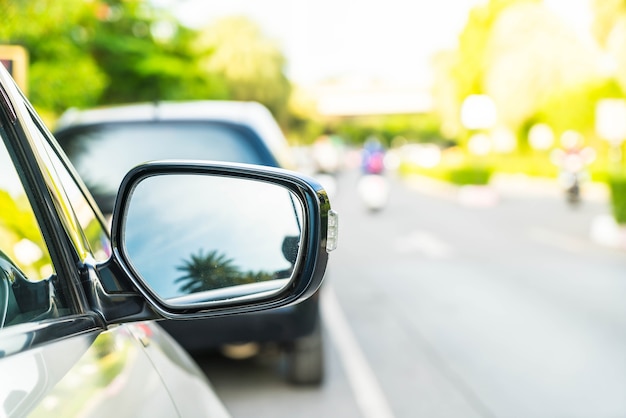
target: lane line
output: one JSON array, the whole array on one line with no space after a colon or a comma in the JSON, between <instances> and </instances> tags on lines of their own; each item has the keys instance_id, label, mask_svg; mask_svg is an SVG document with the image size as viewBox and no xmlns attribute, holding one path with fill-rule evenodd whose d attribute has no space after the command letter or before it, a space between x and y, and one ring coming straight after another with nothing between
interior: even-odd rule
<instances>
[{"instance_id":1,"label":"lane line","mask_svg":"<svg viewBox=\"0 0 626 418\"><path fill-rule=\"evenodd\" d=\"M435 235L424 231L416 230L407 235L397 238L394 244L396 252L401 254L420 253L428 257L438 259L450 258L453 254L452 248L446 243Z\"/></svg>"},{"instance_id":2,"label":"lane line","mask_svg":"<svg viewBox=\"0 0 626 418\"><path fill-rule=\"evenodd\" d=\"M365 418L393 418L394 416L383 392L357 341L350 328L332 288L327 283L323 290L324 294L321 299L321 310L325 327L329 332L340 357L358 406Z\"/></svg>"},{"instance_id":3,"label":"lane line","mask_svg":"<svg viewBox=\"0 0 626 418\"><path fill-rule=\"evenodd\" d=\"M580 253L585 251L589 246L589 244L583 240L546 229L537 227L534 227L529 231L528 236L535 241L555 247L573 253Z\"/></svg>"}]
</instances>

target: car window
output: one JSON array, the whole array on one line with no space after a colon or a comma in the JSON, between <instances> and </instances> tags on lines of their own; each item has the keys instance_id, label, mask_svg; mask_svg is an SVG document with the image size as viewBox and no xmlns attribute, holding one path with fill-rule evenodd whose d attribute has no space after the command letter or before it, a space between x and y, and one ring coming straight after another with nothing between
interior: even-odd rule
<instances>
[{"instance_id":1,"label":"car window","mask_svg":"<svg viewBox=\"0 0 626 418\"><path fill-rule=\"evenodd\" d=\"M0 296L0 328L62 315L69 312L61 298L61 292L54 291L55 271L36 217L18 173L5 144L7 134L0 126Z\"/></svg>"},{"instance_id":2,"label":"car window","mask_svg":"<svg viewBox=\"0 0 626 418\"><path fill-rule=\"evenodd\" d=\"M140 123L116 123L87 126L58 133L57 138L60 144L85 182L103 212L107 214L112 212L114 200L123 176L134 166L151 160L168 159L195 159L225 161L276 166L277 162L260 138L251 130L244 126L226 123L189 121L158 122Z\"/></svg>"},{"instance_id":3,"label":"car window","mask_svg":"<svg viewBox=\"0 0 626 418\"><path fill-rule=\"evenodd\" d=\"M3 140L0 144L0 167L2 173L0 177L0 204L2 217L0 221L0 248L6 257L12 260L17 267L32 280L41 280L50 276L53 272L52 262L37 223L36 218ZM4 134L4 130L0 129L0 133Z\"/></svg>"},{"instance_id":4,"label":"car window","mask_svg":"<svg viewBox=\"0 0 626 418\"><path fill-rule=\"evenodd\" d=\"M106 261L111 254L109 238L105 228L101 223L90 204L63 162L48 141L45 133L35 119L31 132L36 133L33 138L39 152L47 163L46 167L55 173L50 172L55 182L59 185L53 193L57 194L59 198L67 202L62 206L66 208L66 217L76 221L77 225L70 226L70 235L74 237L74 244L83 259L89 254L93 256L96 261Z\"/></svg>"},{"instance_id":5,"label":"car window","mask_svg":"<svg viewBox=\"0 0 626 418\"><path fill-rule=\"evenodd\" d=\"M59 178L63 185L85 238L88 243L90 251L96 261L104 261L108 260L111 254L111 246L109 238L105 228L101 224L93 209L69 172L57 154L47 141L43 141L44 146Z\"/></svg>"}]
</instances>

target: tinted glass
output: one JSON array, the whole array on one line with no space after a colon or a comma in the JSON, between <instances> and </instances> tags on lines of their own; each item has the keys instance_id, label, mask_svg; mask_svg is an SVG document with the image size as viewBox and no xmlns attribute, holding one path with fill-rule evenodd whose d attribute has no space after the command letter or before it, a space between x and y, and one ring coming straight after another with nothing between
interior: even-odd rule
<instances>
[{"instance_id":1,"label":"tinted glass","mask_svg":"<svg viewBox=\"0 0 626 418\"><path fill-rule=\"evenodd\" d=\"M276 162L260 138L251 130L244 126L226 123L189 121L183 122L168 122L157 121L142 123L124 123L90 126L58 133L57 138L95 198L104 213L111 213L118 188L124 175L134 166L148 161L164 159L188 159L225 161L276 166Z\"/></svg>"},{"instance_id":2,"label":"tinted glass","mask_svg":"<svg viewBox=\"0 0 626 418\"><path fill-rule=\"evenodd\" d=\"M75 216L80 226L81 231L92 255L96 261L105 261L110 257L111 253L110 241L108 235L87 200L71 175L63 163L47 141L40 138L55 170L61 182L69 200Z\"/></svg>"},{"instance_id":3,"label":"tinted glass","mask_svg":"<svg viewBox=\"0 0 626 418\"><path fill-rule=\"evenodd\" d=\"M83 261L91 254L98 261L106 261L110 255L110 245L106 231L72 175L51 145L48 131L41 123L36 116L31 114L32 119L26 121L29 128L46 177L50 193L54 196L57 208L61 215L61 221L65 224L66 230L73 242L74 248Z\"/></svg>"},{"instance_id":4,"label":"tinted glass","mask_svg":"<svg viewBox=\"0 0 626 418\"><path fill-rule=\"evenodd\" d=\"M0 126L0 190L0 328L12 325L58 316L68 312L60 299L62 291L53 290L55 274L51 258L27 194L4 142L5 132Z\"/></svg>"},{"instance_id":5,"label":"tinted glass","mask_svg":"<svg viewBox=\"0 0 626 418\"><path fill-rule=\"evenodd\" d=\"M123 237L123 250L137 271L160 298L172 304L186 304L201 299L215 301L281 290L288 283L299 254L303 216L301 205L297 197L282 186L250 179L179 174L146 178L133 189L132 199L128 205ZM198 297L184 297L195 293L204 293Z\"/></svg>"},{"instance_id":6,"label":"tinted glass","mask_svg":"<svg viewBox=\"0 0 626 418\"><path fill-rule=\"evenodd\" d=\"M52 263L33 211L15 168L12 162L4 143L0 140L0 250L26 275L32 280L36 281L49 277L53 272Z\"/></svg>"}]
</instances>

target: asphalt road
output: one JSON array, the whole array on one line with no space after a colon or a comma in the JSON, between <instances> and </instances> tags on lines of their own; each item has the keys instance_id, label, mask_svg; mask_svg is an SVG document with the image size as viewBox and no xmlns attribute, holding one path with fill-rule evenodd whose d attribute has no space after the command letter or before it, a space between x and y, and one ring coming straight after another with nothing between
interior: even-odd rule
<instances>
[{"instance_id":1,"label":"asphalt road","mask_svg":"<svg viewBox=\"0 0 626 418\"><path fill-rule=\"evenodd\" d=\"M280 355L270 351L254 359L236 361L213 355L198 359L233 417L518 417L626 417L626 251L604 247L590 240L589 228L596 217L609 211L606 201L594 197L573 210L553 186L526 187L521 183L499 186L499 194L467 194L417 181L408 183L390 179L392 187L388 206L380 213L368 213L359 202L356 192L356 172L341 175L333 204L340 214L340 245L332 256L324 291L324 329L328 376L321 388L293 387L283 381Z\"/></svg>"}]
</instances>

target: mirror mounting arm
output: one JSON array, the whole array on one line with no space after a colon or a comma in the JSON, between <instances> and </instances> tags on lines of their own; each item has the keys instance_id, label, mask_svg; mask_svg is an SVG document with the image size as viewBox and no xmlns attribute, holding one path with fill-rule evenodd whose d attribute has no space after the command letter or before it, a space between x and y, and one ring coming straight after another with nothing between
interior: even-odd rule
<instances>
[{"instance_id":1,"label":"mirror mounting arm","mask_svg":"<svg viewBox=\"0 0 626 418\"><path fill-rule=\"evenodd\" d=\"M151 308L151 306L141 294L126 278L127 276L117 262L115 256L105 263L96 265L84 264L81 270L83 278L82 282L85 293L93 310L99 313L106 327L117 324L158 319L163 318Z\"/></svg>"}]
</instances>

